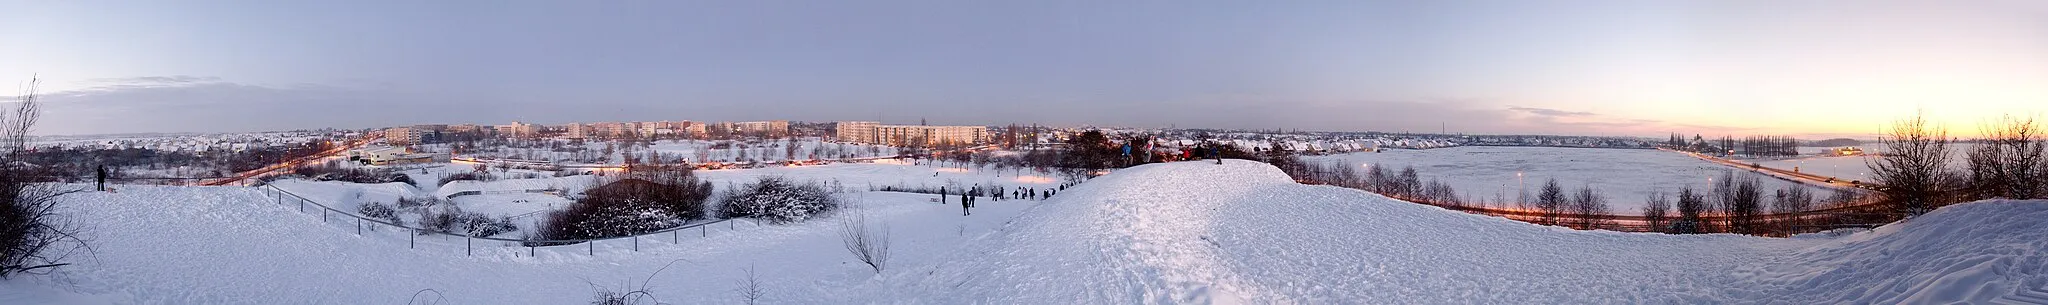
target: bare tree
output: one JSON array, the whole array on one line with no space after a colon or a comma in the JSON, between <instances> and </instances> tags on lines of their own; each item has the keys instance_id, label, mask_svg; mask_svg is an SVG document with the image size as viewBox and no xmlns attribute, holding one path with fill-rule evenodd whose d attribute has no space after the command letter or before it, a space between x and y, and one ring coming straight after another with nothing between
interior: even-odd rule
<instances>
[{"instance_id":1,"label":"bare tree","mask_svg":"<svg viewBox=\"0 0 2048 305\"><path fill-rule=\"evenodd\" d=\"M1566 211L1569 199L1559 183L1553 178L1546 181L1541 190L1537 198L1538 209L1542 211L1541 223L1547 225L1556 225L1560 224L1560 219Z\"/></svg>"},{"instance_id":2,"label":"bare tree","mask_svg":"<svg viewBox=\"0 0 2048 305\"><path fill-rule=\"evenodd\" d=\"M1779 222L1781 229L1789 234L1798 227L1807 225L1808 221L1798 214L1809 211L1813 208L1814 201L1812 193L1805 188L1795 186L1777 191L1771 206L1772 214L1789 215L1782 218Z\"/></svg>"},{"instance_id":3,"label":"bare tree","mask_svg":"<svg viewBox=\"0 0 2048 305\"><path fill-rule=\"evenodd\" d=\"M39 80L32 79L18 98L18 102L11 111L0 112L0 141L0 179L0 279L19 274L41 274L53 268L68 265L64 259L80 251L91 252L85 241L74 234L81 229L62 216L55 198L77 191L60 189L54 185L39 183L34 176L35 170L20 160L29 147L28 136L40 115L36 91Z\"/></svg>"},{"instance_id":4,"label":"bare tree","mask_svg":"<svg viewBox=\"0 0 2048 305\"><path fill-rule=\"evenodd\" d=\"M2043 130L2036 124L2034 119L2007 116L1981 128L1986 142L1976 146L1966 154L1968 187L1971 199L2005 198L2020 199L2042 198L2044 175L2043 171L2044 155Z\"/></svg>"},{"instance_id":5,"label":"bare tree","mask_svg":"<svg viewBox=\"0 0 2048 305\"><path fill-rule=\"evenodd\" d=\"M1672 204L1670 198L1667 194L1659 192L1654 192L1649 195L1647 203L1642 212L1645 219L1645 224L1651 232L1668 232L1666 219Z\"/></svg>"},{"instance_id":6,"label":"bare tree","mask_svg":"<svg viewBox=\"0 0 2048 305\"><path fill-rule=\"evenodd\" d=\"M1941 204L1940 200L1945 194L1953 176L1946 172L1945 165L1951 153L1946 149L1951 140L1944 128L1929 125L1922 113L1896 122L1880 140L1888 150L1878 158L1866 161L1874 180L1882 186L1881 191L1892 205L1895 211L1912 214L1924 213Z\"/></svg>"},{"instance_id":7,"label":"bare tree","mask_svg":"<svg viewBox=\"0 0 2048 305\"><path fill-rule=\"evenodd\" d=\"M735 291L741 298L745 304L753 305L758 304L759 300L765 296L765 291L753 265L745 269L745 277L737 281L739 286Z\"/></svg>"},{"instance_id":8,"label":"bare tree","mask_svg":"<svg viewBox=\"0 0 2048 305\"><path fill-rule=\"evenodd\" d=\"M1689 186L1681 188L1678 195L1677 208L1679 219L1672 226L1671 232L1678 234L1697 234L1705 232L1703 216L1709 208L1704 197Z\"/></svg>"},{"instance_id":9,"label":"bare tree","mask_svg":"<svg viewBox=\"0 0 2048 305\"><path fill-rule=\"evenodd\" d=\"M1608 206L1605 197L1589 185L1580 188L1573 197L1571 210L1579 218L1578 226L1582 229L1603 229L1607 224L1605 217L1608 212Z\"/></svg>"},{"instance_id":10,"label":"bare tree","mask_svg":"<svg viewBox=\"0 0 2048 305\"><path fill-rule=\"evenodd\" d=\"M890 227L885 223L873 226L869 225L865 209L856 205L845 214L841 219L840 237L846 250L858 260L868 265L878 273L882 272L887 266L891 244L890 239Z\"/></svg>"},{"instance_id":11,"label":"bare tree","mask_svg":"<svg viewBox=\"0 0 2048 305\"><path fill-rule=\"evenodd\" d=\"M1758 222L1758 217L1762 211L1762 196L1761 183L1756 175L1745 175L1738 178L1730 177L1729 180L1735 180L1734 185L1724 203L1724 207L1728 221L1729 232L1743 234L1757 234L1761 233Z\"/></svg>"}]
</instances>

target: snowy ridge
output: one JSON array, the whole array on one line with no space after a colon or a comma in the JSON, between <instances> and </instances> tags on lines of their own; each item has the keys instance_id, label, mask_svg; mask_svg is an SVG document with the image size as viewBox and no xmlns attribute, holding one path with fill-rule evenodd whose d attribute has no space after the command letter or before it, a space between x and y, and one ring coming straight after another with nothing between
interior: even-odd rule
<instances>
[{"instance_id":1,"label":"snowy ridge","mask_svg":"<svg viewBox=\"0 0 2048 305\"><path fill-rule=\"evenodd\" d=\"M1841 302L1867 304L1918 304L1959 302L1984 303L2004 297L2028 297L2019 293L2048 289L2048 201L1991 200L1946 207L1919 217L1850 236L1795 253L1771 264L1738 269L1737 273L1755 274L1754 284L1741 287L1756 294L1788 297L1773 300L1804 300L1810 303Z\"/></svg>"},{"instance_id":2,"label":"snowy ridge","mask_svg":"<svg viewBox=\"0 0 2048 305\"><path fill-rule=\"evenodd\" d=\"M1032 303L1044 300L1076 300L1081 303L1720 303L1724 302L1865 303L1979 301L2014 294L2023 281L2041 278L2047 229L2040 220L2048 208L2044 202L1993 202L1958 206L1905 223L1837 239L1779 239L1729 235L1682 236L1569 230L1451 212L1346 189L1294 184L1268 165L1235 161L1220 165L1194 162L1141 166L1096 179L1030 211L1012 223L926 267L896 275L889 300L910 300L914 303Z\"/></svg>"}]
</instances>

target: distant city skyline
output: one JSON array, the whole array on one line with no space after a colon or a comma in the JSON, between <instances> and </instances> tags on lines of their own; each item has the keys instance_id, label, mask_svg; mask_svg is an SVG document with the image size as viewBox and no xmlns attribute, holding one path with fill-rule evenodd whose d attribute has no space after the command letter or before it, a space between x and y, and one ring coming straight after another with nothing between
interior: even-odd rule
<instances>
[{"instance_id":1,"label":"distant city skyline","mask_svg":"<svg viewBox=\"0 0 2048 305\"><path fill-rule=\"evenodd\" d=\"M913 1L859 2L666 2L605 5L563 2L506 3L485 1L286 3L251 1L145 2L0 0L0 83L17 86L40 75L46 116L36 132L43 135L163 132L219 132L446 124L773 120L996 125L1024 124L1241 129L1643 136L1777 134L1825 137L1873 134L1894 120L1922 111L1957 135L1975 135L1978 122L2004 115L2048 116L2048 1L1594 1L1096 2L965 3Z\"/></svg>"}]
</instances>

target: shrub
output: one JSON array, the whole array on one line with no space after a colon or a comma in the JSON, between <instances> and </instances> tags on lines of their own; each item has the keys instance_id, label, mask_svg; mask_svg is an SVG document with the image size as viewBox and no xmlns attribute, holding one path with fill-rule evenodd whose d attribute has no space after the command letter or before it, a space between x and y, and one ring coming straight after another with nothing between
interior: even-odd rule
<instances>
[{"instance_id":1,"label":"shrub","mask_svg":"<svg viewBox=\"0 0 2048 305\"><path fill-rule=\"evenodd\" d=\"M362 216L374 219L382 220L388 222L396 224L402 224L398 218L397 211L389 205L378 202L372 202L364 204L358 206L358 213Z\"/></svg>"},{"instance_id":2,"label":"shrub","mask_svg":"<svg viewBox=\"0 0 2048 305\"><path fill-rule=\"evenodd\" d=\"M683 220L704 219L706 212L705 205L713 191L712 185L696 177L686 167L665 167L655 169L637 170L626 175L622 178L615 176L600 181L601 185L585 191L585 199L600 201L635 201L631 204L646 204L659 207L673 217Z\"/></svg>"},{"instance_id":3,"label":"shrub","mask_svg":"<svg viewBox=\"0 0 2048 305\"><path fill-rule=\"evenodd\" d=\"M376 170L356 168L342 168L335 164L329 164L300 166L293 169L293 174L317 181L339 181L370 184L398 182L413 185L417 184L407 175L386 170Z\"/></svg>"},{"instance_id":4,"label":"shrub","mask_svg":"<svg viewBox=\"0 0 2048 305\"><path fill-rule=\"evenodd\" d=\"M40 184L30 176L37 170L22 165L17 158L28 148L28 133L39 117L35 79L31 80L24 94L18 95L11 111L0 111L0 278L26 273L35 274L68 264L61 261L79 249L88 249L82 239L76 237L80 229L65 219L59 212L56 198L71 192L58 189L48 184ZM68 249L58 251L68 245Z\"/></svg>"},{"instance_id":5,"label":"shrub","mask_svg":"<svg viewBox=\"0 0 2048 305\"><path fill-rule=\"evenodd\" d=\"M493 218L486 214L474 212L456 214L452 218L451 228L459 231L454 233L463 234L474 237L488 237L508 232L516 232L519 228L511 222L510 218Z\"/></svg>"},{"instance_id":6,"label":"shrub","mask_svg":"<svg viewBox=\"0 0 2048 305\"><path fill-rule=\"evenodd\" d=\"M840 220L840 235L843 247L858 260L872 268L875 272L880 273L887 268L892 244L890 240L890 227L885 223L876 226L870 225L864 210L856 208L852 213L846 213Z\"/></svg>"},{"instance_id":7,"label":"shrub","mask_svg":"<svg viewBox=\"0 0 2048 305\"><path fill-rule=\"evenodd\" d=\"M588 239L626 236L651 232L680 225L683 221L669 214L667 210L650 202L638 200L608 200L592 197L586 197L573 203L566 209L549 213L546 221L539 230L540 238L552 240Z\"/></svg>"},{"instance_id":8,"label":"shrub","mask_svg":"<svg viewBox=\"0 0 2048 305\"><path fill-rule=\"evenodd\" d=\"M414 198L401 198L397 200L396 204L399 209L416 209L431 206L445 204L446 200L434 197L416 197Z\"/></svg>"},{"instance_id":9,"label":"shrub","mask_svg":"<svg viewBox=\"0 0 2048 305\"><path fill-rule=\"evenodd\" d=\"M455 219L459 212L444 211L438 212L428 209L419 216L418 224L422 229L426 229L426 232L418 232L423 235L432 232L450 233L455 224Z\"/></svg>"},{"instance_id":10,"label":"shrub","mask_svg":"<svg viewBox=\"0 0 2048 305\"><path fill-rule=\"evenodd\" d=\"M820 186L813 184L797 184L780 177L764 176L755 182L727 192L722 201L720 211L723 216L729 218L739 218L743 217L765 219L778 224L805 221L821 213L834 210L839 207L839 202Z\"/></svg>"}]
</instances>

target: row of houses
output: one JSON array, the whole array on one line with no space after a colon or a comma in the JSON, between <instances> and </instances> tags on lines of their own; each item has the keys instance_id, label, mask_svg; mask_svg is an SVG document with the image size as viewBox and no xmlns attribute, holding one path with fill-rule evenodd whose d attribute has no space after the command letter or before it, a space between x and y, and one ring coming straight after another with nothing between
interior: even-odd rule
<instances>
[{"instance_id":1,"label":"row of houses","mask_svg":"<svg viewBox=\"0 0 2048 305\"><path fill-rule=\"evenodd\" d=\"M427 124L388 128L382 131L384 139L389 143L396 145L404 145L444 141L452 135L481 135L511 137L537 137L547 130L545 126L520 122L515 122L505 125L487 125L465 124L452 125L440 124Z\"/></svg>"},{"instance_id":2,"label":"row of houses","mask_svg":"<svg viewBox=\"0 0 2048 305\"><path fill-rule=\"evenodd\" d=\"M770 121L728 122L706 123L685 121L632 122L571 123L563 126L563 137L574 139L621 139L644 138L701 138L715 134L721 135L767 137L774 138L786 137L790 135L790 122L777 120Z\"/></svg>"},{"instance_id":3,"label":"row of houses","mask_svg":"<svg viewBox=\"0 0 2048 305\"><path fill-rule=\"evenodd\" d=\"M383 131L384 139L393 146L448 141L456 135L476 135L526 138L531 137L554 136L571 139L703 138L707 136L734 136L779 138L793 135L789 121L762 121L706 123L687 121L628 122L571 123L557 126L547 126L517 122L511 124L490 126L469 124L453 125L430 124L388 128ZM844 142L897 146L941 147L948 146L969 146L990 143L995 137L986 126L886 125L875 121L845 121L832 124L832 135Z\"/></svg>"},{"instance_id":4,"label":"row of houses","mask_svg":"<svg viewBox=\"0 0 2048 305\"><path fill-rule=\"evenodd\" d=\"M464 135L528 138L554 136L572 139L700 138L712 135L746 136L778 138L792 135L789 121L771 121L728 122L706 123L687 121L625 122L573 123L553 126L547 126L520 122L504 125L486 125L464 124L457 125L427 124L387 128L380 132L387 142L394 145L406 145L449 141L458 135Z\"/></svg>"}]
</instances>

